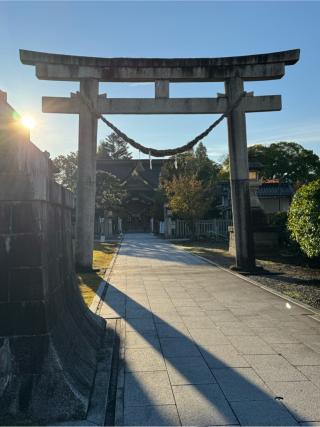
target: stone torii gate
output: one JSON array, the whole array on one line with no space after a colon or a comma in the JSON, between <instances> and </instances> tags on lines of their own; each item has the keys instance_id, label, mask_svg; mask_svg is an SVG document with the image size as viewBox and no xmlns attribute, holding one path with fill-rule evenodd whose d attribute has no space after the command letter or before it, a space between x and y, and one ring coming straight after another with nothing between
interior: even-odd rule
<instances>
[{"instance_id":1,"label":"stone torii gate","mask_svg":"<svg viewBox=\"0 0 320 427\"><path fill-rule=\"evenodd\" d=\"M244 81L257 81L283 78L285 71L285 66L295 64L299 58L300 50L293 50L255 55L219 58L166 59L138 58L102 58L62 55L23 50L20 50L20 58L23 64L36 66L36 76L43 80L80 81L80 93L72 94L70 98L56 97L43 97L43 112L75 114L79 114L79 155L76 218L76 263L83 268L91 268L94 230L96 154L97 142L97 117L83 99L89 101L94 110L100 114L212 114L225 113L244 91ZM281 96L255 96L251 93L247 93L240 103L228 116L228 137L230 164L230 174L233 220L235 234L236 268L247 270L255 268L255 260L251 219L248 174L248 160L245 112L281 111ZM155 99L116 98L111 100L105 95L99 95L99 82L155 82ZM225 93L215 98L169 98L169 82L225 82Z\"/></svg>"}]
</instances>

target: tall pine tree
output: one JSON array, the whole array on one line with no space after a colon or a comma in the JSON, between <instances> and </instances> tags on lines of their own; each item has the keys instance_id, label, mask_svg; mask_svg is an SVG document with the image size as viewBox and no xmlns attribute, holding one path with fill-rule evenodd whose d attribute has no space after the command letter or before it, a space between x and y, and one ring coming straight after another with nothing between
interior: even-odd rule
<instances>
[{"instance_id":1,"label":"tall pine tree","mask_svg":"<svg viewBox=\"0 0 320 427\"><path fill-rule=\"evenodd\" d=\"M125 160L132 159L132 154L129 152L128 145L124 140L113 132L109 135L102 141L100 143L98 147L97 154L97 158L100 159L121 160Z\"/></svg>"}]
</instances>

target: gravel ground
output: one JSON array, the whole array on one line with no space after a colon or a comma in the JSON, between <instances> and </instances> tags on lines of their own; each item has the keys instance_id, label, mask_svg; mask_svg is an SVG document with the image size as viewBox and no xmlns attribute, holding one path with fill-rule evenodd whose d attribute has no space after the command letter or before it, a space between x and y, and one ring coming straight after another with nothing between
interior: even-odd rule
<instances>
[{"instance_id":1,"label":"gravel ground","mask_svg":"<svg viewBox=\"0 0 320 427\"><path fill-rule=\"evenodd\" d=\"M263 267L265 272L246 276L285 295L318 309L320 309L320 265L317 269L299 265L299 260L292 257L280 255L267 259L257 259L257 265ZM213 261L225 267L230 267L234 262L234 258L228 254L226 245L221 243L207 243L197 242L191 243L189 242L184 244L176 243L182 249L187 250Z\"/></svg>"}]
</instances>

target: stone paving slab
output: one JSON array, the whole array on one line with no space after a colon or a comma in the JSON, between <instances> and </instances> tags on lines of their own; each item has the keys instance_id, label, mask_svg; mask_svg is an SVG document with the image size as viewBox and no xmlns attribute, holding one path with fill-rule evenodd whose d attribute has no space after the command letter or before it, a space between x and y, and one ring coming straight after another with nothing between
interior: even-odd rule
<instances>
[{"instance_id":1,"label":"stone paving slab","mask_svg":"<svg viewBox=\"0 0 320 427\"><path fill-rule=\"evenodd\" d=\"M244 358L248 361L249 365L253 367L260 377L267 383L271 381L305 381L306 377L297 369L288 362L285 358L280 355L245 355Z\"/></svg>"},{"instance_id":2,"label":"stone paving slab","mask_svg":"<svg viewBox=\"0 0 320 427\"><path fill-rule=\"evenodd\" d=\"M299 366L298 368L304 375L307 378L320 388L320 366Z\"/></svg>"},{"instance_id":3,"label":"stone paving slab","mask_svg":"<svg viewBox=\"0 0 320 427\"><path fill-rule=\"evenodd\" d=\"M177 386L173 386L173 391L175 398L179 415L183 426L233 425L237 425L238 421L235 416L231 408L221 390L217 384L210 384L208 385L199 385L195 388L193 385Z\"/></svg>"},{"instance_id":4,"label":"stone paving slab","mask_svg":"<svg viewBox=\"0 0 320 427\"><path fill-rule=\"evenodd\" d=\"M283 403L289 410L297 421L307 422L308 421L318 421L320 425L320 389L309 381L300 381L298 382L274 382L269 384L271 389L279 396L283 397Z\"/></svg>"},{"instance_id":5,"label":"stone paving slab","mask_svg":"<svg viewBox=\"0 0 320 427\"><path fill-rule=\"evenodd\" d=\"M263 339L257 336L242 336L240 337L234 336L229 338L231 342L241 354L275 354L275 352L270 345L263 341Z\"/></svg>"},{"instance_id":6,"label":"stone paving slab","mask_svg":"<svg viewBox=\"0 0 320 427\"><path fill-rule=\"evenodd\" d=\"M320 425L320 323L311 318L312 312L248 282L243 278L225 271L150 235L126 235L111 273L105 301L101 306L104 318L113 317L123 318L125 324L124 353L123 384L118 390L118 402L122 400L123 414L120 418L125 425L264 425Z\"/></svg>"},{"instance_id":7,"label":"stone paving slab","mask_svg":"<svg viewBox=\"0 0 320 427\"><path fill-rule=\"evenodd\" d=\"M202 384L208 384L216 382L214 377L208 366L205 362L202 357L173 357L166 357L166 363L171 385Z\"/></svg>"},{"instance_id":8,"label":"stone paving slab","mask_svg":"<svg viewBox=\"0 0 320 427\"><path fill-rule=\"evenodd\" d=\"M308 335L308 331L294 330L290 330L292 331L288 331L288 333L295 338L297 338L299 342L305 344L309 347L313 349L317 352L319 353L320 351L320 347L319 334L314 332L309 333ZM319 324L320 324L320 320L315 322ZM317 332L319 332L318 329Z\"/></svg>"},{"instance_id":9,"label":"stone paving slab","mask_svg":"<svg viewBox=\"0 0 320 427\"><path fill-rule=\"evenodd\" d=\"M165 365L163 357L158 347L154 347L150 346L146 348L126 348L126 372L149 371L158 371L165 370Z\"/></svg>"},{"instance_id":10,"label":"stone paving slab","mask_svg":"<svg viewBox=\"0 0 320 427\"><path fill-rule=\"evenodd\" d=\"M160 338L160 341L163 354L165 358L172 357L170 358L177 357L184 357L201 356L200 352L195 344L187 337L180 337L178 338Z\"/></svg>"},{"instance_id":11,"label":"stone paving slab","mask_svg":"<svg viewBox=\"0 0 320 427\"><path fill-rule=\"evenodd\" d=\"M292 426L299 425L297 422L282 404L270 399L266 401L252 401L232 402L231 405L237 417L242 425L249 426Z\"/></svg>"},{"instance_id":12,"label":"stone paving slab","mask_svg":"<svg viewBox=\"0 0 320 427\"><path fill-rule=\"evenodd\" d=\"M150 348L150 347L154 349L160 350L160 344L159 339L156 333L148 332L144 333L140 333L133 331L127 331L125 341L125 345L127 349L134 348L140 349L143 348Z\"/></svg>"},{"instance_id":13,"label":"stone paving slab","mask_svg":"<svg viewBox=\"0 0 320 427\"><path fill-rule=\"evenodd\" d=\"M182 322L179 323L175 323L173 328L171 325L170 325L163 323L156 323L156 327L158 336L161 338L180 338L181 336L185 336L190 337L190 335L186 325Z\"/></svg>"},{"instance_id":14,"label":"stone paving slab","mask_svg":"<svg viewBox=\"0 0 320 427\"><path fill-rule=\"evenodd\" d=\"M156 371L154 372L143 372L127 373L125 379L124 403L124 407L133 406L150 406L151 402L154 405L162 405L175 404L175 403L168 375L166 371Z\"/></svg>"},{"instance_id":15,"label":"stone paving slab","mask_svg":"<svg viewBox=\"0 0 320 427\"><path fill-rule=\"evenodd\" d=\"M230 343L226 345L216 345L212 347L209 346L205 349L201 349L201 352L209 368L218 369L241 367L251 367L247 361Z\"/></svg>"},{"instance_id":16,"label":"stone paving slab","mask_svg":"<svg viewBox=\"0 0 320 427\"><path fill-rule=\"evenodd\" d=\"M212 369L213 374L228 400L229 401L248 401L269 400L272 395L264 382L252 368L228 368L224 369Z\"/></svg>"},{"instance_id":17,"label":"stone paving slab","mask_svg":"<svg viewBox=\"0 0 320 427\"><path fill-rule=\"evenodd\" d=\"M284 329L273 327L265 327L251 326L257 335L263 339L266 343L271 344L283 344L298 343L300 342L298 338L291 335ZM253 323L250 324L253 325Z\"/></svg>"},{"instance_id":18,"label":"stone paving slab","mask_svg":"<svg viewBox=\"0 0 320 427\"><path fill-rule=\"evenodd\" d=\"M289 344L273 344L272 346L276 351L284 356L291 364L296 366L299 365L301 366L306 365L316 365L320 366L320 354L313 350L309 347L304 344L300 343L296 344L297 343Z\"/></svg>"},{"instance_id":19,"label":"stone paving slab","mask_svg":"<svg viewBox=\"0 0 320 427\"><path fill-rule=\"evenodd\" d=\"M180 426L180 422L176 406L174 405L147 405L149 406L130 407L126 407L124 411L124 425L131 426Z\"/></svg>"}]
</instances>

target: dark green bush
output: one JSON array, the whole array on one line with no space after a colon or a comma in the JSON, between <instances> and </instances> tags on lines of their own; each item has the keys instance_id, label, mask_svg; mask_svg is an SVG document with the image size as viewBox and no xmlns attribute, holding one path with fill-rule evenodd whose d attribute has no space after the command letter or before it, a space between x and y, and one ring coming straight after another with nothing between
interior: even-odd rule
<instances>
[{"instance_id":1,"label":"dark green bush","mask_svg":"<svg viewBox=\"0 0 320 427\"><path fill-rule=\"evenodd\" d=\"M287 212L275 212L277 213L270 214L269 217L270 224L279 227L279 229L283 230L283 231L287 230L287 222L288 216Z\"/></svg>"},{"instance_id":2,"label":"dark green bush","mask_svg":"<svg viewBox=\"0 0 320 427\"><path fill-rule=\"evenodd\" d=\"M297 255L303 255L297 242L292 239L290 233L288 229L288 212L277 212L269 215L269 221L270 225L276 226L279 236L279 241L280 247L288 249L290 253Z\"/></svg>"},{"instance_id":3,"label":"dark green bush","mask_svg":"<svg viewBox=\"0 0 320 427\"><path fill-rule=\"evenodd\" d=\"M310 258L314 258L320 256L320 178L299 188L293 198L288 215L288 228L291 234L292 239L297 241L302 251Z\"/></svg>"}]
</instances>

